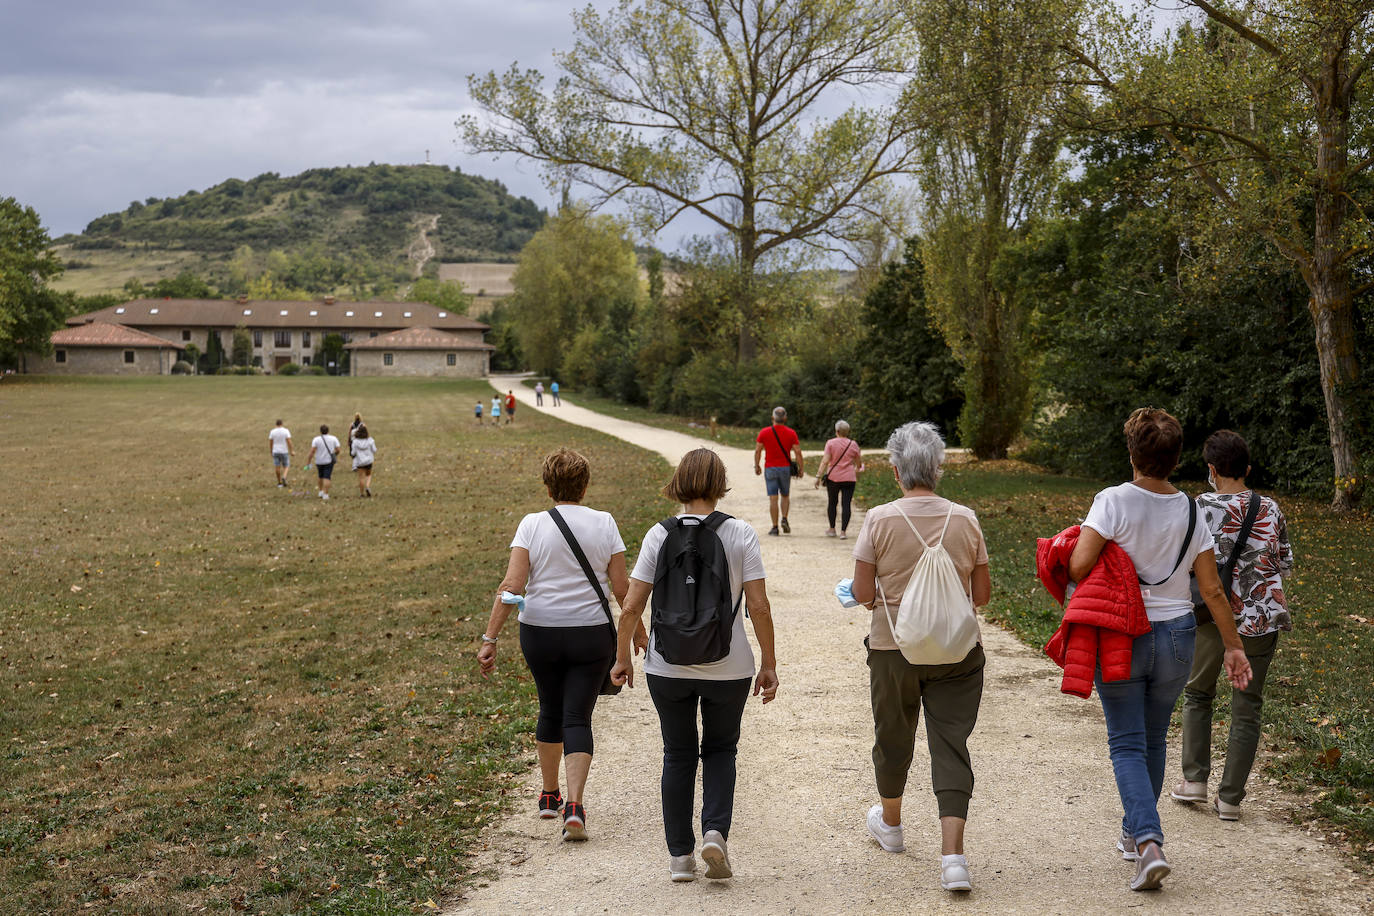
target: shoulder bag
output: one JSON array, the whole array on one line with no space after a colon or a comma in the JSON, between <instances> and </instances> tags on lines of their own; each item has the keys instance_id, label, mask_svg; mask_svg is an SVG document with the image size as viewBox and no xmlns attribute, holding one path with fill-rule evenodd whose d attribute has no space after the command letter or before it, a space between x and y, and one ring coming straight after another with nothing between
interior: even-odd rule
<instances>
[{"instance_id":1,"label":"shoulder bag","mask_svg":"<svg viewBox=\"0 0 1374 916\"><path fill-rule=\"evenodd\" d=\"M796 462L792 460L791 456L788 450L784 447L778 434L775 426L770 426L779 447L788 462L790 476L795 478L800 476L800 470Z\"/></svg>"},{"instance_id":2,"label":"shoulder bag","mask_svg":"<svg viewBox=\"0 0 1374 916\"><path fill-rule=\"evenodd\" d=\"M1248 539L1257 518L1262 499L1257 493L1251 490L1251 497L1234 545L1228 557L1218 570L1224 593L1229 604L1231 592L1231 584L1241 552ZM1193 612L1198 625L1213 622L1213 615L1203 599L1195 577L1191 579L1192 598L1194 607Z\"/></svg>"},{"instance_id":3,"label":"shoulder bag","mask_svg":"<svg viewBox=\"0 0 1374 916\"><path fill-rule=\"evenodd\" d=\"M599 694L605 696L615 695L621 692L621 685L614 684L610 678L610 668L614 663L618 648L616 629L608 600L595 573L570 528L555 507L551 507L548 511L564 537L583 570L599 599L610 626L612 652L611 661L603 678Z\"/></svg>"},{"instance_id":4,"label":"shoulder bag","mask_svg":"<svg viewBox=\"0 0 1374 916\"><path fill-rule=\"evenodd\" d=\"M836 468L849 453L849 447L857 444L851 439L838 460L821 475L820 479L820 483L827 485L830 472Z\"/></svg>"}]
</instances>

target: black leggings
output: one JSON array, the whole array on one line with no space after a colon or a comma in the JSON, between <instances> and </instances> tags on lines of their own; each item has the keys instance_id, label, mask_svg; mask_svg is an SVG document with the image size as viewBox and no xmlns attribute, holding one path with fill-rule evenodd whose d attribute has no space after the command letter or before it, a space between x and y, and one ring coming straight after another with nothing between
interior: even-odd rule
<instances>
[{"instance_id":1,"label":"black leggings","mask_svg":"<svg viewBox=\"0 0 1374 916\"><path fill-rule=\"evenodd\" d=\"M536 740L546 743L562 743L564 754L593 752L591 717L604 679L613 659L612 635L609 623L594 626L562 627L533 626L521 623L519 628L521 648L536 685L540 707L536 728Z\"/></svg>"},{"instance_id":2,"label":"black leggings","mask_svg":"<svg viewBox=\"0 0 1374 916\"><path fill-rule=\"evenodd\" d=\"M721 681L673 678L647 674L645 679L659 716L664 747L661 792L665 833L670 856L691 854L695 845L692 817L698 759L702 764L702 833L715 829L728 839L732 821L736 776L736 755L743 712L749 696L751 678ZM703 728L699 739L697 728L698 707Z\"/></svg>"},{"instance_id":3,"label":"black leggings","mask_svg":"<svg viewBox=\"0 0 1374 916\"><path fill-rule=\"evenodd\" d=\"M856 484L854 481L844 482L837 482L827 479L825 483L828 495L827 510L827 516L830 528L835 528L837 500L842 504L841 524L840 529L846 532L851 518L851 503Z\"/></svg>"}]
</instances>

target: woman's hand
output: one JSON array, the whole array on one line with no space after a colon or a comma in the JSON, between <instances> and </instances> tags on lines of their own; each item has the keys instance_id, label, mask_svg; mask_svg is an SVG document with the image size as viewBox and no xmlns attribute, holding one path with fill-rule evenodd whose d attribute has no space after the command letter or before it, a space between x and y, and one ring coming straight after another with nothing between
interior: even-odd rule
<instances>
[{"instance_id":1,"label":"woman's hand","mask_svg":"<svg viewBox=\"0 0 1374 916\"><path fill-rule=\"evenodd\" d=\"M636 656L643 652L647 654L648 642L648 633L641 620L633 636L633 643L634 651Z\"/></svg>"},{"instance_id":2,"label":"woman's hand","mask_svg":"<svg viewBox=\"0 0 1374 916\"><path fill-rule=\"evenodd\" d=\"M779 684L778 677L775 668L765 668L761 667L756 678L753 694L758 697L761 693L765 705L775 698Z\"/></svg>"},{"instance_id":3,"label":"woman's hand","mask_svg":"<svg viewBox=\"0 0 1374 916\"><path fill-rule=\"evenodd\" d=\"M494 643L484 643L477 653L477 657L479 664L481 673L484 677L488 676L495 670L496 646Z\"/></svg>"},{"instance_id":4,"label":"woman's hand","mask_svg":"<svg viewBox=\"0 0 1374 916\"><path fill-rule=\"evenodd\" d=\"M632 690L634 686L633 665L629 662L618 659L613 665L610 672L610 678L613 684L621 686L629 686Z\"/></svg>"},{"instance_id":5,"label":"woman's hand","mask_svg":"<svg viewBox=\"0 0 1374 916\"><path fill-rule=\"evenodd\" d=\"M1223 663L1228 678L1234 688L1243 689L1247 687L1251 680L1252 670L1243 648L1237 647L1225 650Z\"/></svg>"},{"instance_id":6,"label":"woman's hand","mask_svg":"<svg viewBox=\"0 0 1374 916\"><path fill-rule=\"evenodd\" d=\"M818 489L820 485L819 475L817 476L813 485L813 489Z\"/></svg>"}]
</instances>

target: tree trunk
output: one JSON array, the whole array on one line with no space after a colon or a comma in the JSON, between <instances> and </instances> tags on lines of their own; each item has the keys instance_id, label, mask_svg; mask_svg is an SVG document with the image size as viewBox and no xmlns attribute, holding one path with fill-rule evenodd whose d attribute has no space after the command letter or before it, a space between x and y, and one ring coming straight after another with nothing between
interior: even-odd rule
<instances>
[{"instance_id":1,"label":"tree trunk","mask_svg":"<svg viewBox=\"0 0 1374 916\"><path fill-rule=\"evenodd\" d=\"M1355 419L1347 401L1361 372L1355 346L1356 331L1350 269L1342 256L1346 242L1343 232L1348 210L1348 142L1349 100L1339 95L1345 77L1338 59L1332 59L1324 69L1316 100L1317 145L1314 181L1312 261L1306 278L1311 292L1309 306L1313 319L1334 469L1333 510L1346 511L1358 505L1361 487L1357 471L1353 436Z\"/></svg>"}]
</instances>

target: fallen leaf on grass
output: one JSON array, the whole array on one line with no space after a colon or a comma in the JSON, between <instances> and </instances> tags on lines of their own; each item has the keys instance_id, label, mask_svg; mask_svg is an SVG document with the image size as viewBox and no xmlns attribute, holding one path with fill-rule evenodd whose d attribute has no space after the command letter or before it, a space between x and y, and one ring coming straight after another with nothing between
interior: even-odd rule
<instances>
[{"instance_id":1,"label":"fallen leaf on grass","mask_svg":"<svg viewBox=\"0 0 1374 916\"><path fill-rule=\"evenodd\" d=\"M1336 747L1330 747L1319 754L1317 760L1317 765L1328 768L1333 767L1340 761L1342 754L1341 750Z\"/></svg>"}]
</instances>

